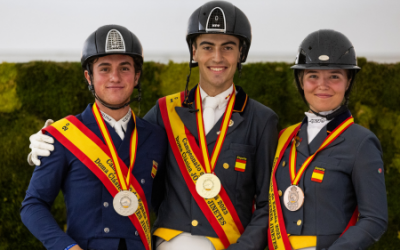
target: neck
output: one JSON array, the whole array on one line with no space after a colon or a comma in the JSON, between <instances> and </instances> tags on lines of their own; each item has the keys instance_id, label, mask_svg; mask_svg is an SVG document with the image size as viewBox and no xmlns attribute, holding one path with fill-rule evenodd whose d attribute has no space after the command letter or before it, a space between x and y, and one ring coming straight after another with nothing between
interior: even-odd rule
<instances>
[{"instance_id":1,"label":"neck","mask_svg":"<svg viewBox=\"0 0 400 250\"><path fill-rule=\"evenodd\" d=\"M204 91L205 92L210 96L213 97L218 96L216 95L220 94L228 89L232 86L233 82L229 84L223 85L225 86L216 87L209 84L205 84L200 82L199 84Z\"/></svg>"},{"instance_id":2,"label":"neck","mask_svg":"<svg viewBox=\"0 0 400 250\"><path fill-rule=\"evenodd\" d=\"M101 111L102 111L113 118L114 120L118 121L126 115L129 110L129 106L117 110L113 110L108 108L103 105L97 100L96 99L96 103Z\"/></svg>"}]
</instances>

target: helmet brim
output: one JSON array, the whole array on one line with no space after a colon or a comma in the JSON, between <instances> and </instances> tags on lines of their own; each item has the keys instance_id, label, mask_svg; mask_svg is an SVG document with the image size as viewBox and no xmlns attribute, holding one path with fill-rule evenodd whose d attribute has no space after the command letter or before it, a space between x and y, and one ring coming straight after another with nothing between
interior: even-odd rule
<instances>
[{"instance_id":1,"label":"helmet brim","mask_svg":"<svg viewBox=\"0 0 400 250\"><path fill-rule=\"evenodd\" d=\"M350 69L359 71L361 68L357 66L353 65L347 65L329 64L302 64L298 65L294 65L290 68L293 69L301 69L299 70L312 69L324 70L333 69Z\"/></svg>"}]
</instances>

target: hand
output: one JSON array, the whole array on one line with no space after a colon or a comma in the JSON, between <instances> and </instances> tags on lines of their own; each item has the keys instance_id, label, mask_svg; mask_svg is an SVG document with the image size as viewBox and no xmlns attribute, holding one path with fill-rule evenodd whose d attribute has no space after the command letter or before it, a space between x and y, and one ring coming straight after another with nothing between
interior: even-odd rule
<instances>
[{"instance_id":1,"label":"hand","mask_svg":"<svg viewBox=\"0 0 400 250\"><path fill-rule=\"evenodd\" d=\"M71 248L69 249L72 250L83 250L82 247L81 249L79 245L76 245Z\"/></svg>"},{"instance_id":2,"label":"hand","mask_svg":"<svg viewBox=\"0 0 400 250\"><path fill-rule=\"evenodd\" d=\"M33 149L32 150L28 155L27 162L28 160L29 165L33 166L35 165L40 166L41 162L38 158L38 156L43 156L45 157L50 155L50 151L54 151L54 146L51 144L54 144L54 139L48 135L44 135L41 130L34 134L29 137L30 143L29 148ZM55 122L49 118L45 123L43 128L41 129L45 128Z\"/></svg>"}]
</instances>

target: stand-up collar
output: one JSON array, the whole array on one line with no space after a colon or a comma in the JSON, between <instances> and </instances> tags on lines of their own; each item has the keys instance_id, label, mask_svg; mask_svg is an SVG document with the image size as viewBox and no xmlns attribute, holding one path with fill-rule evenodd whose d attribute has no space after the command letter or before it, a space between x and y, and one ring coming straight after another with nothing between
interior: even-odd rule
<instances>
[{"instance_id":1,"label":"stand-up collar","mask_svg":"<svg viewBox=\"0 0 400 250\"><path fill-rule=\"evenodd\" d=\"M235 85L236 89L236 99L233 112L236 112L241 113L245 110L247 102L248 102L248 96L240 86ZM182 105L185 107L189 107L193 105L195 98L195 91L197 87L197 85L189 91L188 100L187 104L185 101Z\"/></svg>"}]
</instances>

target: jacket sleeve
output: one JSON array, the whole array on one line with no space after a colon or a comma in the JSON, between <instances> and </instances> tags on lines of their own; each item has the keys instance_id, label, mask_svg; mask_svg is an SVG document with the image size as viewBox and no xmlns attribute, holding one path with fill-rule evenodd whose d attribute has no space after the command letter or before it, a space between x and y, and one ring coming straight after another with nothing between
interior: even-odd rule
<instances>
[{"instance_id":1,"label":"jacket sleeve","mask_svg":"<svg viewBox=\"0 0 400 250\"><path fill-rule=\"evenodd\" d=\"M61 188L68 169L68 165L65 156L65 148L55 139L55 149L49 157L43 157L41 166L36 166L31 179L25 198L22 203L20 213L22 221L34 236L42 242L46 249L54 249L61 250L72 244L76 243L73 239L66 234L59 226L51 214L50 209Z\"/></svg>"},{"instance_id":2,"label":"jacket sleeve","mask_svg":"<svg viewBox=\"0 0 400 250\"><path fill-rule=\"evenodd\" d=\"M166 189L165 186L166 170L167 172L166 165L165 161L160 164L160 168L154 180L153 185L152 192L152 196L151 200L153 209L156 215L158 215L158 210L164 198ZM159 110L158 100L156 104L149 110L144 117L145 120L149 122L163 127L164 128ZM159 140L161 144L164 140L165 148L165 153L164 160L166 157L166 153L168 146L168 142L165 130L163 130L163 140Z\"/></svg>"},{"instance_id":3,"label":"jacket sleeve","mask_svg":"<svg viewBox=\"0 0 400 250\"><path fill-rule=\"evenodd\" d=\"M244 232L235 244L230 245L227 249L230 250L264 250L267 245L268 217L269 207L268 203L269 193L270 174L272 169L273 160L276 148L278 137L278 133L277 129L278 117L272 111L270 117L262 117L267 120L267 122L260 136L256 146L256 162L254 179L256 184L256 191L255 204L256 208L253 214L250 222L246 227Z\"/></svg>"},{"instance_id":4,"label":"jacket sleeve","mask_svg":"<svg viewBox=\"0 0 400 250\"><path fill-rule=\"evenodd\" d=\"M379 141L371 132L363 140L358 149L354 164L352 175L353 186L356 194L359 213L359 219L355 226L350 227L328 250L351 249L366 249L378 240L387 229L388 217L387 200L384 176L384 172L381 147Z\"/></svg>"}]
</instances>

